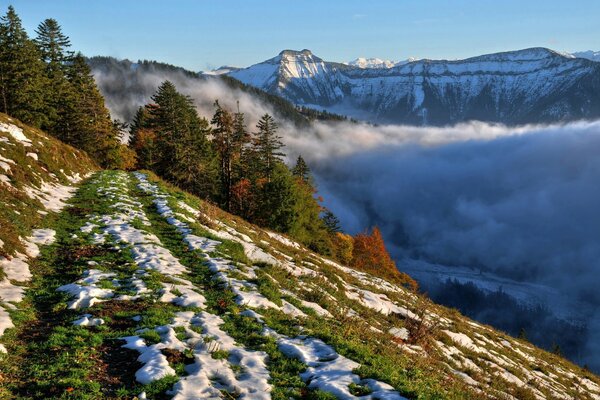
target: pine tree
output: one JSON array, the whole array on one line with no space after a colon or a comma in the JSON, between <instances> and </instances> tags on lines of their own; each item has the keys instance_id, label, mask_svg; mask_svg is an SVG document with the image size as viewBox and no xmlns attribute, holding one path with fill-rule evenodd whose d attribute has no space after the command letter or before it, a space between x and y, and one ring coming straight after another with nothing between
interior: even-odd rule
<instances>
[{"instance_id":1,"label":"pine tree","mask_svg":"<svg viewBox=\"0 0 600 400\"><path fill-rule=\"evenodd\" d=\"M214 157L206 137L210 132L208 121L204 118L200 119L190 98L179 93L171 82L165 81L159 87L152 99L156 105L149 108L149 126L155 130L156 134L155 145L160 151L154 166L155 171L160 175L184 188L205 198L214 196L217 180L215 173Z\"/></svg>"},{"instance_id":2,"label":"pine tree","mask_svg":"<svg viewBox=\"0 0 600 400\"><path fill-rule=\"evenodd\" d=\"M341 231L340 222L338 218L328 209L324 211L322 218L324 224L329 233L336 233Z\"/></svg>"},{"instance_id":3,"label":"pine tree","mask_svg":"<svg viewBox=\"0 0 600 400\"><path fill-rule=\"evenodd\" d=\"M66 141L70 140L67 129L71 129L64 120L68 115L73 113L77 106L75 93L67 78L69 66L73 58L72 52L68 50L70 46L70 39L63 34L60 26L55 19L45 19L36 30L37 36L34 40L41 54L42 59L45 63L46 77L47 86L45 92L48 121L47 125L43 127L58 138Z\"/></svg>"},{"instance_id":4,"label":"pine tree","mask_svg":"<svg viewBox=\"0 0 600 400\"><path fill-rule=\"evenodd\" d=\"M214 126L212 131L213 143L219 162L219 172L221 188L221 203L228 212L231 207L231 191L233 183L234 138L233 134L234 126L233 115L227 110L221 107L217 100L215 102L216 110L211 122Z\"/></svg>"},{"instance_id":5,"label":"pine tree","mask_svg":"<svg viewBox=\"0 0 600 400\"><path fill-rule=\"evenodd\" d=\"M28 37L17 14L12 6L9 7L6 15L0 18L0 111L4 112L27 123L39 127L43 125L46 120L44 90L45 84L44 65L40 59L40 55L35 45Z\"/></svg>"},{"instance_id":6,"label":"pine tree","mask_svg":"<svg viewBox=\"0 0 600 400\"><path fill-rule=\"evenodd\" d=\"M292 170L292 174L307 183L312 184L312 179L310 170L308 166L300 154L297 159L296 163Z\"/></svg>"},{"instance_id":7,"label":"pine tree","mask_svg":"<svg viewBox=\"0 0 600 400\"><path fill-rule=\"evenodd\" d=\"M65 70L67 65L73 59L73 53L67 49L71 47L70 39L62 33L62 29L55 19L50 18L43 21L36 30L37 35L35 42L38 46L41 52L42 58L46 63L49 69L58 69Z\"/></svg>"},{"instance_id":8,"label":"pine tree","mask_svg":"<svg viewBox=\"0 0 600 400\"><path fill-rule=\"evenodd\" d=\"M141 169L153 169L158 158L159 150L156 146L156 132L150 124L151 120L151 108L156 107L153 103L148 105L139 107L135 115L129 131L129 147L134 150L137 156L137 167Z\"/></svg>"},{"instance_id":9,"label":"pine tree","mask_svg":"<svg viewBox=\"0 0 600 400\"><path fill-rule=\"evenodd\" d=\"M67 76L71 88L69 99L61 105L61 116L54 128L60 138L69 143L88 152L93 157L104 166L115 166L119 158L120 146L120 127L111 120L110 113L104 104L104 100L96 85L90 69L82 55L77 53L68 67Z\"/></svg>"},{"instance_id":10,"label":"pine tree","mask_svg":"<svg viewBox=\"0 0 600 400\"><path fill-rule=\"evenodd\" d=\"M257 125L258 132L254 133L252 144L256 163L256 167L261 176L265 178L267 182L271 181L274 169L277 164L282 162L282 158L285 154L280 151L284 146L281 141L281 137L277 136L277 130L278 126L272 116L266 114L262 116Z\"/></svg>"},{"instance_id":11,"label":"pine tree","mask_svg":"<svg viewBox=\"0 0 600 400\"><path fill-rule=\"evenodd\" d=\"M244 113L239 112L239 101L238 103L238 111L234 114L233 129L233 152L234 176L233 180L237 182L239 180L245 178L249 178L250 166L248 162L252 158L248 156L248 144L250 143L251 137L246 126Z\"/></svg>"}]
</instances>

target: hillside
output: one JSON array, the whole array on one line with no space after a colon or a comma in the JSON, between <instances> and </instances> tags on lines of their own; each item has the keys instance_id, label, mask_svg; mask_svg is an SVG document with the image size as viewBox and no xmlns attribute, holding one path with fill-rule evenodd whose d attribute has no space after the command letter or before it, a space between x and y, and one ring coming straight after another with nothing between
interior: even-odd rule
<instances>
[{"instance_id":1,"label":"hillside","mask_svg":"<svg viewBox=\"0 0 600 400\"><path fill-rule=\"evenodd\" d=\"M77 183L96 168L85 155L3 115L0 136L3 175L1 238L3 242L2 330L0 364L0 398L146 398L331 399L463 399L467 398L534 399L600 399L600 380L593 374L527 343L472 321L402 287L323 258L282 236L253 226L167 184L148 172L100 171Z\"/></svg>"},{"instance_id":2,"label":"hillside","mask_svg":"<svg viewBox=\"0 0 600 400\"><path fill-rule=\"evenodd\" d=\"M219 75L201 74L168 64L149 60L134 62L127 60L118 60L114 58L97 56L86 59L101 91L112 114L126 122L131 122L138 107L148 103L160 83L165 80L170 80L183 92L193 97L197 105L203 109L211 109L215 100L219 98L224 101L226 95L215 93L215 87L238 100L243 96L251 97L253 103L263 104L271 109L279 118L290 122L299 127L306 127L311 119L330 120L339 120L340 116L313 110L305 113L287 100L273 94L268 93L258 88L240 82L225 75ZM235 107L234 100L229 107Z\"/></svg>"},{"instance_id":3,"label":"hillside","mask_svg":"<svg viewBox=\"0 0 600 400\"><path fill-rule=\"evenodd\" d=\"M85 153L66 145L38 130L24 125L4 114L0 114L0 205L0 286L0 335L14 325L9 315L17 303L23 299L26 282L32 277L27 264L39 254L38 246L51 242L54 237L51 231L43 228L54 221L75 189L74 185L80 181L84 176L97 168ZM0 343L0 353L5 347Z\"/></svg>"},{"instance_id":4,"label":"hillside","mask_svg":"<svg viewBox=\"0 0 600 400\"><path fill-rule=\"evenodd\" d=\"M228 75L242 82L280 96L295 104L321 108L376 122L418 125L445 125L472 120L476 120L514 125L528 123L546 123L597 118L600 114L600 65L587 59L564 55L545 48L533 48L518 51L490 54L457 61L437 60L419 60L398 64L390 68L370 67L366 65L350 65L325 61L306 50L300 51L284 50L276 57L243 69L231 71Z\"/></svg>"}]
</instances>

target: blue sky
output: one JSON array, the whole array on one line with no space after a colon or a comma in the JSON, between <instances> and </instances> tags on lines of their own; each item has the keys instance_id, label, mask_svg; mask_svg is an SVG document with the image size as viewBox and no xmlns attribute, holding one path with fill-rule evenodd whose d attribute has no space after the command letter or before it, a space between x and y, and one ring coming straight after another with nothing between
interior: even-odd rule
<instances>
[{"instance_id":1,"label":"blue sky","mask_svg":"<svg viewBox=\"0 0 600 400\"><path fill-rule=\"evenodd\" d=\"M247 66L274 56L283 49L309 49L322 58L333 61L346 61L362 56L398 60L412 56L420 58L462 58L492 52L542 46L562 51L600 50L600 0L519 0L444 0L386 0L304 1L266 0L193 1L123 0L88 1L84 0L0 0L3 12L9 4L13 4L31 35L40 21L49 17L57 19L71 39L74 48L88 55L111 55L119 58L159 60L197 71L225 65Z\"/></svg>"}]
</instances>

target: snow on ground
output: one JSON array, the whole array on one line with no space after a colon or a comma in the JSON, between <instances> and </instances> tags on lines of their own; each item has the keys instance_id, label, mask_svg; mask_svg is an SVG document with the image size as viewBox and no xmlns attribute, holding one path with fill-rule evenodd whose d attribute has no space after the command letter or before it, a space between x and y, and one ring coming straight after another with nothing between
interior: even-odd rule
<instances>
[{"instance_id":1,"label":"snow on ground","mask_svg":"<svg viewBox=\"0 0 600 400\"><path fill-rule=\"evenodd\" d=\"M78 319L74 321L73 320L73 325L82 326L96 326L104 324L104 320L101 318L93 318L91 314L84 314Z\"/></svg>"},{"instance_id":2,"label":"snow on ground","mask_svg":"<svg viewBox=\"0 0 600 400\"><path fill-rule=\"evenodd\" d=\"M175 375L175 371L170 367L166 356L162 354L160 349L164 347L159 347L157 343L148 347L144 340L138 336L131 336L129 337L121 338L127 342L122 347L136 350L141 353L137 360L145 365L135 373L137 381L143 384L148 384L163 377Z\"/></svg>"},{"instance_id":3,"label":"snow on ground","mask_svg":"<svg viewBox=\"0 0 600 400\"><path fill-rule=\"evenodd\" d=\"M24 135L23 130L15 125L6 123L0 122L0 130L9 133L15 140L19 142L24 146L31 146L31 140Z\"/></svg>"},{"instance_id":4,"label":"snow on ground","mask_svg":"<svg viewBox=\"0 0 600 400\"><path fill-rule=\"evenodd\" d=\"M369 388L372 392L360 399L384 399L389 400L406 399L393 390L393 386L371 379L362 379L352 371L358 368L359 364L340 355L332 348L319 339L307 337L300 337L291 339L281 337L278 341L279 348L286 356L298 359L309 367L300 377L307 383L310 389L319 389L330 393L342 400L358 399L350 391L349 385L354 384Z\"/></svg>"},{"instance_id":5,"label":"snow on ground","mask_svg":"<svg viewBox=\"0 0 600 400\"><path fill-rule=\"evenodd\" d=\"M421 320L418 316L411 311L403 307L401 307L395 304L384 294L376 293L345 283L346 295L349 299L356 300L364 306L372 309L386 315L393 314L400 314L406 318L410 318L416 320Z\"/></svg>"},{"instance_id":6,"label":"snow on ground","mask_svg":"<svg viewBox=\"0 0 600 400\"><path fill-rule=\"evenodd\" d=\"M45 209L50 211L59 212L66 206L66 201L72 196L76 189L75 187L54 183L42 182L39 188L29 186L25 186L25 192L30 198L35 199L41 202Z\"/></svg>"},{"instance_id":7,"label":"snow on ground","mask_svg":"<svg viewBox=\"0 0 600 400\"><path fill-rule=\"evenodd\" d=\"M267 359L267 354L261 351L253 351L247 350L235 343L234 339L219 328L224 322L219 316L204 312L196 313L178 313L178 320L175 324L181 326L186 323L202 328L202 334L186 329L187 338L186 342L194 351L195 363L186 368L189 375L185 377L174 386L175 399L218 399L222 398L219 389L223 387L229 392L239 394L239 399L258 400L270 400L271 385L269 383L270 375L266 365ZM216 359L211 356L216 351L225 351L228 355L226 359ZM241 367L242 373L236 374L232 366Z\"/></svg>"},{"instance_id":8,"label":"snow on ground","mask_svg":"<svg viewBox=\"0 0 600 400\"><path fill-rule=\"evenodd\" d=\"M56 290L68 293L72 296L72 300L68 304L68 309L79 309L91 307L93 304L104 301L114 297L114 293L113 289L104 288L100 287L100 282L104 280L112 281L116 274L109 273L94 269L84 271L84 277L73 283L61 286Z\"/></svg>"}]
</instances>

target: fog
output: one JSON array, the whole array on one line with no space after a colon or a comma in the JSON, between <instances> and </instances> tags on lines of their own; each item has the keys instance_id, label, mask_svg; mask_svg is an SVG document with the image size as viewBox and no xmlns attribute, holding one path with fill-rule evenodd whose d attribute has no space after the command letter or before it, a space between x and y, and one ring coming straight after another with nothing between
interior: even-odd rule
<instances>
[{"instance_id":1,"label":"fog","mask_svg":"<svg viewBox=\"0 0 600 400\"><path fill-rule=\"evenodd\" d=\"M403 257L411 257L448 265L475 266L513 279L544 284L591 306L592 313L586 322L590 329L590 339L580 359L599 370L600 293L597 289L600 263L600 122L589 122L556 126L508 128L477 123L442 129L395 127L377 127L341 125L318 129L313 138L296 134L288 142L295 151L304 153L317 176L320 192L327 200L327 205L339 216L347 230L356 232L375 224L380 227L401 269Z\"/></svg>"},{"instance_id":2,"label":"fog","mask_svg":"<svg viewBox=\"0 0 600 400\"><path fill-rule=\"evenodd\" d=\"M581 360L600 370L600 312L600 291L596 290L600 268L600 122L584 122L550 126L507 127L476 122L441 128L394 126L375 126L357 123L316 123L310 128L299 128L280 120L280 134L284 139L290 161L301 153L312 169L325 204L339 217L345 230L354 233L378 224L400 268L405 257L417 258L446 265L475 266L513 279L545 284L588 304L593 310L589 316L590 338ZM215 98L233 110L238 100L252 126L265 111L277 115L269 106L243 92L229 88L217 79L202 80L192 79L179 72L146 71L131 68L109 73L95 70L94 74L114 116L128 121L137 107L146 103L159 84L166 79L173 81L179 90L193 97L200 114L210 119ZM110 93L112 88L119 88L118 95Z\"/></svg>"}]
</instances>

